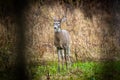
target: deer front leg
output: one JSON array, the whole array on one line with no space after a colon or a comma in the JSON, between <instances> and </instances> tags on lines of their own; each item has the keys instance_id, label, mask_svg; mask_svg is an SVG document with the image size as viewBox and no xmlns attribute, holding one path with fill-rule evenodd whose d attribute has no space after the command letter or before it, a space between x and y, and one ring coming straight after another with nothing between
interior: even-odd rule
<instances>
[{"instance_id":1,"label":"deer front leg","mask_svg":"<svg viewBox=\"0 0 120 80\"><path fill-rule=\"evenodd\" d=\"M61 58L60 54L60 50L57 48L58 60L58 72L60 72L60 56Z\"/></svg>"},{"instance_id":2,"label":"deer front leg","mask_svg":"<svg viewBox=\"0 0 120 80\"><path fill-rule=\"evenodd\" d=\"M64 55L62 51L63 50L60 50L62 62L62 71L64 68Z\"/></svg>"}]
</instances>

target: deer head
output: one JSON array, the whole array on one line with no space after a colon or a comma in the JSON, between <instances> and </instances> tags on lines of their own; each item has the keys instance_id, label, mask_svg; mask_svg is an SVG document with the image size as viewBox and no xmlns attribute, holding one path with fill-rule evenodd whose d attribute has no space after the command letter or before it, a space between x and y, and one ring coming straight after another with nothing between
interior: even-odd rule
<instances>
[{"instance_id":1,"label":"deer head","mask_svg":"<svg viewBox=\"0 0 120 80\"><path fill-rule=\"evenodd\" d=\"M60 32L61 30L61 22L62 22L66 21L66 17L64 16L60 19L58 19L54 18L54 31L56 32Z\"/></svg>"}]
</instances>

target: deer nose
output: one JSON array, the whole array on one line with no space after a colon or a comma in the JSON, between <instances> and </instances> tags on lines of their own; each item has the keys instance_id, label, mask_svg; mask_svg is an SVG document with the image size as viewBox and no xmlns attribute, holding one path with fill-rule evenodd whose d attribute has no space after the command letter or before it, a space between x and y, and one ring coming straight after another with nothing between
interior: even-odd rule
<instances>
[{"instance_id":1,"label":"deer nose","mask_svg":"<svg viewBox=\"0 0 120 80\"><path fill-rule=\"evenodd\" d=\"M53 28L56 29L56 27Z\"/></svg>"}]
</instances>

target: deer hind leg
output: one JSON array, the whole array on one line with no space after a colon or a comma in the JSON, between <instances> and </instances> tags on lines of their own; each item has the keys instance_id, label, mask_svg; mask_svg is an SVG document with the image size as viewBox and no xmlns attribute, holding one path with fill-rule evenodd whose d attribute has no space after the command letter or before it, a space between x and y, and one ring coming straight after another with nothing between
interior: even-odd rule
<instances>
[{"instance_id":1,"label":"deer hind leg","mask_svg":"<svg viewBox=\"0 0 120 80\"><path fill-rule=\"evenodd\" d=\"M70 54L70 47L67 48L67 52L66 56L67 54L67 59L68 67L72 66L71 65Z\"/></svg>"},{"instance_id":2,"label":"deer hind leg","mask_svg":"<svg viewBox=\"0 0 120 80\"><path fill-rule=\"evenodd\" d=\"M68 69L67 58L67 51L68 50L64 49L64 55L66 67L66 69Z\"/></svg>"}]
</instances>

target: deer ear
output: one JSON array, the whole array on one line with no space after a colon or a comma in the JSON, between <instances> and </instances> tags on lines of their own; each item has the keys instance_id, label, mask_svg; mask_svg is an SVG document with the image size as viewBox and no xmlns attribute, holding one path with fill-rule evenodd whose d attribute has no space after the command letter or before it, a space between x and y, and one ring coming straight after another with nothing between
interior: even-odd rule
<instances>
[{"instance_id":1,"label":"deer ear","mask_svg":"<svg viewBox=\"0 0 120 80\"><path fill-rule=\"evenodd\" d=\"M61 22L63 22L67 20L66 16L64 16L61 20Z\"/></svg>"},{"instance_id":2,"label":"deer ear","mask_svg":"<svg viewBox=\"0 0 120 80\"><path fill-rule=\"evenodd\" d=\"M57 20L55 16L53 19L56 20Z\"/></svg>"}]
</instances>

